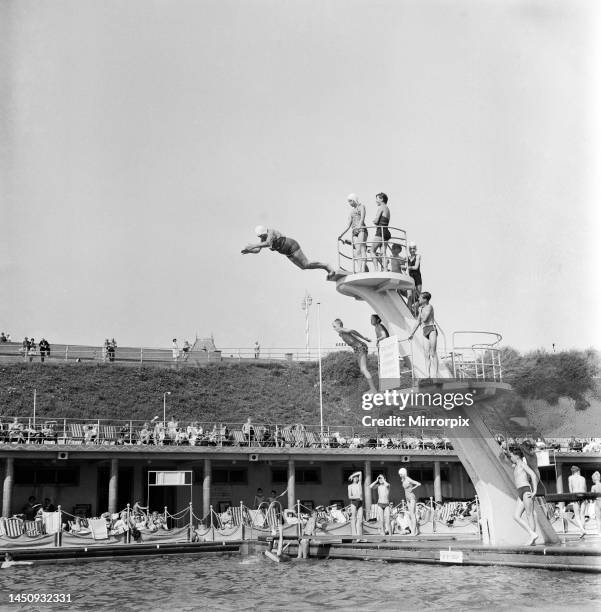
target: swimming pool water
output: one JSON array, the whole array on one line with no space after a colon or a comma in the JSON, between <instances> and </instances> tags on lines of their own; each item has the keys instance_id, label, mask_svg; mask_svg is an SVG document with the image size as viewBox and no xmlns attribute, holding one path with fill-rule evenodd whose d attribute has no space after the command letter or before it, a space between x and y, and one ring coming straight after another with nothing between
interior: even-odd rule
<instances>
[{"instance_id":1,"label":"swimming pool water","mask_svg":"<svg viewBox=\"0 0 601 612\"><path fill-rule=\"evenodd\" d=\"M112 611L166 610L170 612L208 610L236 611L277 610L311 611L319 609L380 611L389 610L563 610L569 608L600 610L601 580L598 575L569 572L499 567L439 566L419 564L336 560L310 560L276 564L257 554L244 557L233 555L185 555L86 562L46 564L0 570L0 610L91 610ZM18 604L9 602L9 594L18 592L39 593L71 593L72 604Z\"/></svg>"}]
</instances>

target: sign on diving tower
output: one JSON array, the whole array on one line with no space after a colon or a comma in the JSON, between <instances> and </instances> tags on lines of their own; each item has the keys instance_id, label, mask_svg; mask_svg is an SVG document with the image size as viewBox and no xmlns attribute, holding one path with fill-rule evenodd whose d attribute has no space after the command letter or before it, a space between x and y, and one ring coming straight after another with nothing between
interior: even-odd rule
<instances>
[{"instance_id":1,"label":"sign on diving tower","mask_svg":"<svg viewBox=\"0 0 601 612\"><path fill-rule=\"evenodd\" d=\"M339 269L334 278L337 290L342 294L366 302L381 319L391 336L379 343L380 390L405 388L406 392L437 393L469 394L474 400L468 405L430 406L424 410L429 417L458 417L469 423L469 429L447 429L445 433L474 484L480 505L483 542L494 545L519 545L525 543L525 530L513 519L518 495L511 468L503 450L484 421L483 414L494 397L511 391L511 387L502 381L499 345L502 336L488 332L454 332L453 345L447 352L446 338L442 335L443 353L438 359L438 370L433 374L429 342L421 328L412 336L417 323L413 298L416 287L407 267L408 245L405 230L389 227L390 238L386 241L370 227L365 241L360 243L349 233L339 238ZM538 543L558 543L558 537L549 522L543 507L535 502ZM472 335L477 335L476 340L464 340ZM389 406L383 412L397 409Z\"/></svg>"}]
</instances>

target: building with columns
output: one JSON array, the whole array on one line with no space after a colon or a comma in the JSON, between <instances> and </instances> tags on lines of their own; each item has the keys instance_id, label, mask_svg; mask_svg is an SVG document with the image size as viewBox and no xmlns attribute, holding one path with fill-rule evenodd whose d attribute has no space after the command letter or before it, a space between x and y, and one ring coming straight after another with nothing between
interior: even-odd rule
<instances>
[{"instance_id":1,"label":"building with columns","mask_svg":"<svg viewBox=\"0 0 601 612\"><path fill-rule=\"evenodd\" d=\"M97 516L106 511L115 512L136 501L160 511L166 506L172 514L189 506L190 487L147 487L149 471L192 470L192 502L196 516L207 516L211 505L217 513L240 503L251 506L259 487L267 498L274 490L285 507L294 507L298 499L306 507L336 503L347 504L348 475L359 469L363 474L365 504L369 510L373 490L368 485L381 473L391 483L391 500L396 504L405 499L397 470L406 467L410 476L423 484L416 492L420 500L473 500L475 489L453 450L435 450L368 448L295 448L219 446L192 447L184 446L38 444L0 444L2 488L2 517L20 512L31 494L40 502L46 497L73 515L84 511L89 516ZM541 468L542 481L549 493L567 491L567 479L572 464L579 465L588 482L594 470L601 467L598 453L556 453L556 465Z\"/></svg>"}]
</instances>

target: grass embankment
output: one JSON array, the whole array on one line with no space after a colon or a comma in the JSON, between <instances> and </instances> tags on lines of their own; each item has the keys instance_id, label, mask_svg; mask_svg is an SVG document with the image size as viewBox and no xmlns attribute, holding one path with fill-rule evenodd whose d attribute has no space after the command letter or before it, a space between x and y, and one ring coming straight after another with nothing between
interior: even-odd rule
<instances>
[{"instance_id":1,"label":"grass embankment","mask_svg":"<svg viewBox=\"0 0 601 612\"><path fill-rule=\"evenodd\" d=\"M311 363L268 363L243 362L237 363L209 364L203 367L174 370L145 367L138 369L107 364L97 365L78 364L66 365L16 364L0 368L0 403L2 415L32 416L33 390L37 388L37 413L40 417L73 418L149 419L162 413L164 392L169 391L167 412L182 420L244 422L249 415L256 421L311 424L319 423L318 365ZM360 396L367 386L357 367L352 353L331 355L323 361L324 389L324 421L334 424L358 424L360 417L357 410ZM375 373L377 367L372 357L371 368Z\"/></svg>"},{"instance_id":2,"label":"grass embankment","mask_svg":"<svg viewBox=\"0 0 601 612\"><path fill-rule=\"evenodd\" d=\"M256 421L315 424L319 422L318 365L313 363L272 363L242 362L237 363L209 364L205 367L170 370L148 367L137 369L106 364L98 365L77 364L67 365L17 364L0 367L0 414L26 416L32 415L33 389L37 389L37 413L40 417L77 418L147 419L162 414L163 393L169 390L168 411L180 420L218 421L240 423L250 416ZM598 381L594 378L599 373L598 356L594 351L575 351L553 354L538 351L522 355L511 349L505 349L503 357L504 379L515 387L516 393L501 397L496 409L501 419L527 411L531 421L544 431L551 426L558 437L563 429L568 435L568 420L598 423L601 431L601 407ZM324 423L334 425L358 425L361 418L360 397L367 387L351 352L331 354L323 360ZM374 357L370 357L370 369L375 375L377 367ZM574 409L580 411L581 417L573 414ZM570 418L565 406L570 406Z\"/></svg>"}]
</instances>

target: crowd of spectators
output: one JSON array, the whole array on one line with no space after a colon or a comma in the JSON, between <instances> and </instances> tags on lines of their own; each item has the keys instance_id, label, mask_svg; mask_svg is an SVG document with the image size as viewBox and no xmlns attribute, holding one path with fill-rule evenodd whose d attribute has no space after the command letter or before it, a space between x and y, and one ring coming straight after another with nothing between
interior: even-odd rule
<instances>
[{"instance_id":1,"label":"crowd of spectators","mask_svg":"<svg viewBox=\"0 0 601 612\"><path fill-rule=\"evenodd\" d=\"M51 354L51 347L48 341L44 337L37 344L34 337L24 337L24 338L21 344L20 353L25 361L33 362L39 355L42 364ZM9 342L6 338L3 342Z\"/></svg>"},{"instance_id":2,"label":"crowd of spectators","mask_svg":"<svg viewBox=\"0 0 601 612\"><path fill-rule=\"evenodd\" d=\"M573 436L570 438L551 438L545 439L541 437L537 437L536 439L516 437L505 437L501 435L497 435L496 440L503 448L510 451L526 444L535 452L549 450L559 452L570 452L601 453L601 439L584 439Z\"/></svg>"}]
</instances>

